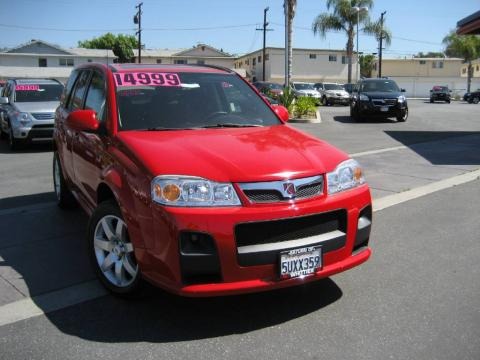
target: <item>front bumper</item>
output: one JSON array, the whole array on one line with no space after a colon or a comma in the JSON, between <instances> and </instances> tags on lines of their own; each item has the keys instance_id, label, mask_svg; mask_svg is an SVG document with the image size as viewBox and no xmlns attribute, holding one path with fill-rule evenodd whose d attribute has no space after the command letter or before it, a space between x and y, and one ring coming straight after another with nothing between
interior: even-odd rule
<instances>
[{"instance_id":1,"label":"front bumper","mask_svg":"<svg viewBox=\"0 0 480 360\"><path fill-rule=\"evenodd\" d=\"M371 222L366 221L367 226L360 226L359 218L371 218L371 199L368 187L364 186L331 196L322 196L318 199L271 205L266 204L227 208L195 208L163 207L156 204L152 205L152 226L141 226L145 248L135 250L143 276L149 281L171 292L186 296L216 296L261 291L297 285L327 277L361 264L369 258L371 251L368 247ZM279 251L301 247L302 240L285 241L284 247L281 242L276 242L278 250L276 254L269 253L267 257L262 251L249 253L247 257L241 257L237 228L238 224L250 224L260 222L273 222L292 218L297 219L314 215L328 214L334 212L341 212L345 214L345 220L336 239L332 238L330 243L320 243L324 248L323 267L313 274L303 277L279 279ZM188 232L213 239L216 254L198 259L193 262L186 261L184 255L184 246L179 244L181 237ZM185 277L185 266L202 271L206 268L211 271L219 273L191 279ZM210 261L218 261L218 266L208 265Z\"/></svg>"},{"instance_id":2,"label":"front bumper","mask_svg":"<svg viewBox=\"0 0 480 360\"><path fill-rule=\"evenodd\" d=\"M334 96L329 97L327 96L328 101L331 103L339 104L343 104L346 105L350 103L350 97L332 97Z\"/></svg>"},{"instance_id":3,"label":"front bumper","mask_svg":"<svg viewBox=\"0 0 480 360\"><path fill-rule=\"evenodd\" d=\"M36 124L26 127L14 127L12 130L14 138L18 140L22 140L28 142L34 142L53 141L53 132L54 128L53 124Z\"/></svg>"},{"instance_id":4,"label":"front bumper","mask_svg":"<svg viewBox=\"0 0 480 360\"><path fill-rule=\"evenodd\" d=\"M407 102L397 102L393 104L376 104L371 101L360 101L352 106L356 106L359 116L387 117L395 117L404 113L408 107Z\"/></svg>"}]
</instances>

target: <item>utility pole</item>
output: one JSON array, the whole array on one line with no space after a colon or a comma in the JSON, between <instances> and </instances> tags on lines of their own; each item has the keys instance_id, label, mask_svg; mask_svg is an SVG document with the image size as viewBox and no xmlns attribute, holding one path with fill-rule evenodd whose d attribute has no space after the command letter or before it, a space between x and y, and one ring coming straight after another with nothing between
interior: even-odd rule
<instances>
[{"instance_id":1,"label":"utility pole","mask_svg":"<svg viewBox=\"0 0 480 360\"><path fill-rule=\"evenodd\" d=\"M381 21L380 19L381 29L379 43L379 61L378 78L381 78L382 76L382 59L383 35L383 24L384 16L386 13L386 11L385 11L381 13Z\"/></svg>"},{"instance_id":2,"label":"utility pole","mask_svg":"<svg viewBox=\"0 0 480 360\"><path fill-rule=\"evenodd\" d=\"M266 29L269 24L266 20L269 7L264 8L264 17L263 28L259 29L258 28L255 30L259 31L263 31L263 44L262 65L262 73L263 75L262 78L264 82L266 80L265 75L265 66L266 46L266 32L268 31L272 31L272 29Z\"/></svg>"},{"instance_id":3,"label":"utility pole","mask_svg":"<svg viewBox=\"0 0 480 360\"><path fill-rule=\"evenodd\" d=\"M288 66L288 48L289 44L288 37L288 25L289 11L288 0L284 0L284 5L285 25L285 82L284 87L289 87Z\"/></svg>"},{"instance_id":4,"label":"utility pole","mask_svg":"<svg viewBox=\"0 0 480 360\"><path fill-rule=\"evenodd\" d=\"M134 17L134 23L138 25L138 29L136 33L138 36L138 63L141 63L141 46L142 48L141 39L141 34L142 30L141 26L141 22L142 8L143 2L141 2L136 6L135 6L138 10Z\"/></svg>"}]
</instances>

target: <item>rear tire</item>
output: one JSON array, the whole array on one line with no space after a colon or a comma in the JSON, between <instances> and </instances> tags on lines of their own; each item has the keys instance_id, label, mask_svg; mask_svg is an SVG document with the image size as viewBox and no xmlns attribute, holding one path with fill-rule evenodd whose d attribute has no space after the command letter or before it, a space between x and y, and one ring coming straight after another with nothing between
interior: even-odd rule
<instances>
[{"instance_id":1,"label":"rear tire","mask_svg":"<svg viewBox=\"0 0 480 360\"><path fill-rule=\"evenodd\" d=\"M54 191L56 196L57 204L60 208L65 209L75 207L77 203L66 182L64 177L63 172L59 158L58 152L54 152L53 161L53 175Z\"/></svg>"},{"instance_id":2,"label":"rear tire","mask_svg":"<svg viewBox=\"0 0 480 360\"><path fill-rule=\"evenodd\" d=\"M430 99L430 103L433 103L434 101L431 97Z\"/></svg>"},{"instance_id":3,"label":"rear tire","mask_svg":"<svg viewBox=\"0 0 480 360\"><path fill-rule=\"evenodd\" d=\"M134 249L129 237L127 226L123 219L121 212L117 204L114 200L108 200L99 204L93 213L88 224L87 238L91 262L98 277L102 283L109 291L115 295L125 297L136 297L142 294L145 287L140 275L140 271L134 253Z\"/></svg>"}]
</instances>

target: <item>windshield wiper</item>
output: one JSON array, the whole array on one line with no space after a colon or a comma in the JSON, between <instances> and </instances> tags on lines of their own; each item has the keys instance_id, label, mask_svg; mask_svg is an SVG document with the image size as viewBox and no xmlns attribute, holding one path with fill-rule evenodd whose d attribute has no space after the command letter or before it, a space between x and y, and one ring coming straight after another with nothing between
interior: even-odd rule
<instances>
[{"instance_id":1,"label":"windshield wiper","mask_svg":"<svg viewBox=\"0 0 480 360\"><path fill-rule=\"evenodd\" d=\"M142 129L140 130L153 131L171 131L188 130L194 130L199 128L176 128L158 127L149 127L151 128Z\"/></svg>"},{"instance_id":2,"label":"windshield wiper","mask_svg":"<svg viewBox=\"0 0 480 360\"><path fill-rule=\"evenodd\" d=\"M226 123L217 123L219 124L209 125L205 125L200 127L203 128L234 128L253 127L262 127L262 125L256 124L244 124Z\"/></svg>"}]
</instances>

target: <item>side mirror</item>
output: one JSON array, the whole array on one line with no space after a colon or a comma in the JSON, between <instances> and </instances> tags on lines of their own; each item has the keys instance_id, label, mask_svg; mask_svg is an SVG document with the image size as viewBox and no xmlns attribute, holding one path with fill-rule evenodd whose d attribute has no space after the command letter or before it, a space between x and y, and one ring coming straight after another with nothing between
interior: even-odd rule
<instances>
[{"instance_id":1,"label":"side mirror","mask_svg":"<svg viewBox=\"0 0 480 360\"><path fill-rule=\"evenodd\" d=\"M280 119L284 123L288 121L290 116L289 115L287 108L281 105L277 105L279 106L275 106L273 109L276 114Z\"/></svg>"},{"instance_id":2,"label":"side mirror","mask_svg":"<svg viewBox=\"0 0 480 360\"><path fill-rule=\"evenodd\" d=\"M92 110L78 110L71 112L68 116L66 120L66 125L71 128L78 131L94 132L98 130L99 126L99 122L96 118L96 113Z\"/></svg>"},{"instance_id":3,"label":"side mirror","mask_svg":"<svg viewBox=\"0 0 480 360\"><path fill-rule=\"evenodd\" d=\"M407 91L403 88L402 87L401 92L405 92Z\"/></svg>"},{"instance_id":4,"label":"side mirror","mask_svg":"<svg viewBox=\"0 0 480 360\"><path fill-rule=\"evenodd\" d=\"M7 97L0 97L0 105L7 104L9 104L9 98Z\"/></svg>"}]
</instances>

